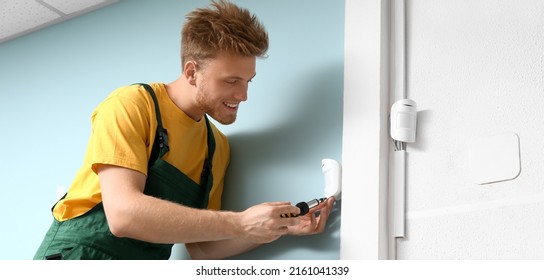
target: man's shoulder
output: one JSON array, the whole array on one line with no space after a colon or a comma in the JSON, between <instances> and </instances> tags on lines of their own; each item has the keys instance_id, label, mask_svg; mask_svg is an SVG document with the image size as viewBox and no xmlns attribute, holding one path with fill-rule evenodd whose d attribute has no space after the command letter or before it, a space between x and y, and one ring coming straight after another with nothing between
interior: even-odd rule
<instances>
[{"instance_id":1,"label":"man's shoulder","mask_svg":"<svg viewBox=\"0 0 544 280\"><path fill-rule=\"evenodd\" d=\"M143 84L139 84L134 84L126 85L119 87L112 91L108 98L114 97L118 97L137 100L142 98L147 99L151 96L147 89ZM150 86L153 91L157 94L157 83L148 83L150 84L145 84Z\"/></svg>"}]
</instances>

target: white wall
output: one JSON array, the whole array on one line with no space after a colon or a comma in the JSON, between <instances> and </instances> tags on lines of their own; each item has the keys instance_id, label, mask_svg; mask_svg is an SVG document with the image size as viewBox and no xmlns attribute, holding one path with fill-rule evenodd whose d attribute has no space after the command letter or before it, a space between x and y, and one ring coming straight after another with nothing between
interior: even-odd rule
<instances>
[{"instance_id":1,"label":"white wall","mask_svg":"<svg viewBox=\"0 0 544 280\"><path fill-rule=\"evenodd\" d=\"M442 0L422 1L407 1L408 96L417 102L419 111L417 144L408 145L407 182L407 237L398 243L397 257L401 259L537 259L544 258L544 136L544 0ZM514 180L485 185L476 185L469 176L467 153L472 139L505 132L518 133L520 141L521 174Z\"/></svg>"}]
</instances>

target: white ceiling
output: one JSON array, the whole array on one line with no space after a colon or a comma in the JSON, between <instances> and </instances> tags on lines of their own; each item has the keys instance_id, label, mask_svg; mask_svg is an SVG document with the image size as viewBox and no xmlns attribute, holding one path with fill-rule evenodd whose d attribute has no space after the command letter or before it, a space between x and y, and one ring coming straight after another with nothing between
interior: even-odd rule
<instances>
[{"instance_id":1,"label":"white ceiling","mask_svg":"<svg viewBox=\"0 0 544 280\"><path fill-rule=\"evenodd\" d=\"M29 33L100 8L118 2L118 0L0 0L0 43L4 42Z\"/></svg>"}]
</instances>

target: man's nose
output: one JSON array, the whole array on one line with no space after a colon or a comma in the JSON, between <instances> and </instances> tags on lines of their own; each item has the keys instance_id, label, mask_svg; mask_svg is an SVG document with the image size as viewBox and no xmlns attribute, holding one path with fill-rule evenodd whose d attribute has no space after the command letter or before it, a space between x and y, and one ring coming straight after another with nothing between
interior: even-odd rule
<instances>
[{"instance_id":1,"label":"man's nose","mask_svg":"<svg viewBox=\"0 0 544 280\"><path fill-rule=\"evenodd\" d=\"M236 92L235 97L236 99L242 101L246 101L248 97L248 87L247 85L241 88Z\"/></svg>"}]
</instances>

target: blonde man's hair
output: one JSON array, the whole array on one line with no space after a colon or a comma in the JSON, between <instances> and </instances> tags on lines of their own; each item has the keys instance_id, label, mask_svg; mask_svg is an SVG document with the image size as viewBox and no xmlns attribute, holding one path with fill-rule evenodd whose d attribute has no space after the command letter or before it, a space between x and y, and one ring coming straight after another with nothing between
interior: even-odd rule
<instances>
[{"instance_id":1,"label":"blonde man's hair","mask_svg":"<svg viewBox=\"0 0 544 280\"><path fill-rule=\"evenodd\" d=\"M232 55L265 57L268 49L268 35L263 25L259 21L256 16L251 14L247 9L239 7L225 0L213 0L210 7L197 9L187 14L185 23L182 30L181 51L182 66L191 59L203 63L208 59L213 58L221 53L226 53Z\"/></svg>"}]
</instances>

